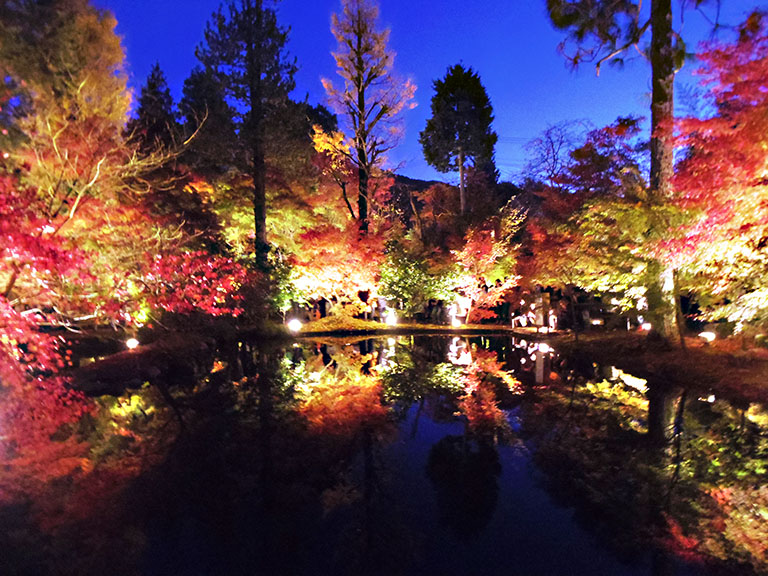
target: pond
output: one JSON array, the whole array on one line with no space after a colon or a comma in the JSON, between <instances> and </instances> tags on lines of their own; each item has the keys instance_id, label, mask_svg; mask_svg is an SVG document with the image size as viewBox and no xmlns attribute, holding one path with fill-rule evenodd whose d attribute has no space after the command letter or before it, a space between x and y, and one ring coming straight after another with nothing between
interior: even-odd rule
<instances>
[{"instance_id":1,"label":"pond","mask_svg":"<svg viewBox=\"0 0 768 576\"><path fill-rule=\"evenodd\" d=\"M413 336L360 340L302 340L274 347L244 343L223 351L204 380L164 391L148 385L118 399L104 397L88 423L90 455L77 472L47 482L28 474L7 482L0 517L0 574L251 574L511 575L556 574L669 575L765 573L768 568L768 488L765 483L768 452L768 411L761 405L726 401L705 390L672 389L581 358L561 355L548 345L505 336Z\"/></svg>"}]
</instances>

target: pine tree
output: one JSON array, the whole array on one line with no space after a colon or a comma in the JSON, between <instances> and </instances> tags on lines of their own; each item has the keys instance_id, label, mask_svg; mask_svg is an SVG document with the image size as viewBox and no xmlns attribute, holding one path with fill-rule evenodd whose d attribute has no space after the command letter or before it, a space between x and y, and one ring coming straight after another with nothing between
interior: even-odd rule
<instances>
[{"instance_id":1,"label":"pine tree","mask_svg":"<svg viewBox=\"0 0 768 576\"><path fill-rule=\"evenodd\" d=\"M174 108L174 103L165 76L159 64L155 62L145 84L142 86L135 117L127 125L128 139L136 144L140 153L146 154L159 150L170 150L176 145L179 132L178 120Z\"/></svg>"},{"instance_id":2,"label":"pine tree","mask_svg":"<svg viewBox=\"0 0 768 576\"><path fill-rule=\"evenodd\" d=\"M278 25L275 10L264 7L264 0L232 0L214 14L206 29L204 43L197 49L197 57L218 79L233 109L237 111L238 139L246 169L252 177L252 197L254 220L254 251L259 267L266 267L269 246L266 233L266 166L267 118L285 104L294 85L295 63L288 60L286 54L287 30Z\"/></svg>"},{"instance_id":3,"label":"pine tree","mask_svg":"<svg viewBox=\"0 0 768 576\"><path fill-rule=\"evenodd\" d=\"M203 175L219 175L236 163L237 153L237 140L235 120L235 112L227 102L221 83L213 72L198 66L194 68L184 83L179 109L183 123L185 138L192 138L181 158L195 171Z\"/></svg>"},{"instance_id":4,"label":"pine tree","mask_svg":"<svg viewBox=\"0 0 768 576\"><path fill-rule=\"evenodd\" d=\"M471 161L476 169L485 171L494 165L494 148L498 137L491 127L494 118L491 103L477 73L470 68L466 70L460 63L449 68L444 78L434 81L433 85L435 92L431 102L432 115L419 138L427 162L441 172L459 171L460 201L460 211L464 215L467 211L465 168L467 161Z\"/></svg>"}]
</instances>

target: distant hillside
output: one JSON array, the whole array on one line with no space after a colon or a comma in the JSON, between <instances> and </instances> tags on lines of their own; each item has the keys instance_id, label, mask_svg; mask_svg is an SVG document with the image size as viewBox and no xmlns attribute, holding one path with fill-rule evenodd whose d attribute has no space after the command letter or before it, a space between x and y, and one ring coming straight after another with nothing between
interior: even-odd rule
<instances>
[{"instance_id":1,"label":"distant hillside","mask_svg":"<svg viewBox=\"0 0 768 576\"><path fill-rule=\"evenodd\" d=\"M425 190L431 186L436 184L440 184L441 182L433 180L428 181L424 180L411 178L403 175L396 174L392 174L395 181L395 185L401 185L411 190L420 191Z\"/></svg>"}]
</instances>

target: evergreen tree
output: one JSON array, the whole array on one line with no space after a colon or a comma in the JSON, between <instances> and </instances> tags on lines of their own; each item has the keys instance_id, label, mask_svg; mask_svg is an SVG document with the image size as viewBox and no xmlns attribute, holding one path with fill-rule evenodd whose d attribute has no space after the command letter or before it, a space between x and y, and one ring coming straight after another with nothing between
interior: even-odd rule
<instances>
[{"instance_id":1,"label":"evergreen tree","mask_svg":"<svg viewBox=\"0 0 768 576\"><path fill-rule=\"evenodd\" d=\"M145 154L160 150L165 151L170 150L175 146L179 129L177 118L174 109L174 104L165 75L161 69L159 63L155 63L141 91L136 112L136 117L127 124L128 138L135 143L140 153Z\"/></svg>"},{"instance_id":2,"label":"evergreen tree","mask_svg":"<svg viewBox=\"0 0 768 576\"><path fill-rule=\"evenodd\" d=\"M219 175L236 163L237 151L237 139L235 121L235 112L227 102L221 83L212 71L198 66L194 68L184 83L179 108L183 123L185 138L191 138L188 146L182 155L182 160L189 165L191 169L204 175Z\"/></svg>"},{"instance_id":3,"label":"evergreen tree","mask_svg":"<svg viewBox=\"0 0 768 576\"><path fill-rule=\"evenodd\" d=\"M431 101L432 115L419 138L427 162L441 172L459 171L460 209L462 214L467 213L466 184L465 169L467 161L471 161L475 168L485 171L489 166L493 166L494 148L498 137L491 127L494 118L490 101L477 73L470 68L466 70L460 63L449 68L444 78L433 82L435 93Z\"/></svg>"},{"instance_id":4,"label":"evergreen tree","mask_svg":"<svg viewBox=\"0 0 768 576\"><path fill-rule=\"evenodd\" d=\"M294 87L295 63L287 59L285 49L287 30L278 25L275 10L264 7L264 0L232 0L214 14L206 29L204 43L197 49L197 56L201 63L214 74L220 83L227 98L237 112L236 116L238 140L245 166L252 178L252 197L254 220L254 250L258 264L265 268L269 249L266 233L266 169L267 119L287 102L289 93Z\"/></svg>"}]
</instances>

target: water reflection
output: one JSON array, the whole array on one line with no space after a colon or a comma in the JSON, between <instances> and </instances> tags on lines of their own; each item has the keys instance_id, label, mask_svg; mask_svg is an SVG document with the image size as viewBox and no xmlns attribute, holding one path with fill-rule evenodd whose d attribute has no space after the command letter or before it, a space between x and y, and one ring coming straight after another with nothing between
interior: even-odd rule
<instances>
[{"instance_id":1,"label":"water reflection","mask_svg":"<svg viewBox=\"0 0 768 576\"><path fill-rule=\"evenodd\" d=\"M0 571L4 574L465 574L481 572L485 574L686 574L766 571L768 414L762 406L711 398L708 391L682 390L639 380L611 366L595 366L587 358L561 356L547 344L503 337L412 336L382 339L305 341L274 349L247 343L223 345L210 375L192 388L145 387L119 399L104 398L83 434L92 446L78 473L51 481L43 475L0 476L5 506L0 509L0 523L9 528L0 537Z\"/></svg>"}]
</instances>

